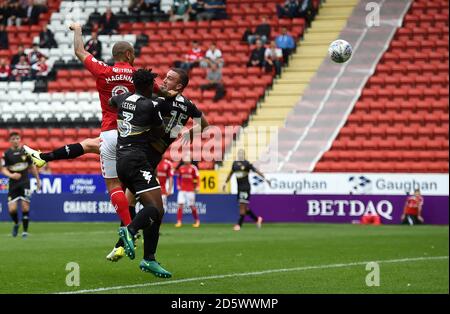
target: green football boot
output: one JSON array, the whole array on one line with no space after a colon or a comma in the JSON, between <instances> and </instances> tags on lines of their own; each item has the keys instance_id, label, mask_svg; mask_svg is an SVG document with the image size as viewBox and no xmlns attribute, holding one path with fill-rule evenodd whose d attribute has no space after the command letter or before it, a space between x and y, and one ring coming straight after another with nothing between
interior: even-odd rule
<instances>
[{"instance_id":1,"label":"green football boot","mask_svg":"<svg viewBox=\"0 0 450 314\"><path fill-rule=\"evenodd\" d=\"M154 261L148 261L143 259L140 263L139 267L142 271L151 273L157 277L164 278L171 278L172 274L163 268L158 262Z\"/></svg>"}]
</instances>

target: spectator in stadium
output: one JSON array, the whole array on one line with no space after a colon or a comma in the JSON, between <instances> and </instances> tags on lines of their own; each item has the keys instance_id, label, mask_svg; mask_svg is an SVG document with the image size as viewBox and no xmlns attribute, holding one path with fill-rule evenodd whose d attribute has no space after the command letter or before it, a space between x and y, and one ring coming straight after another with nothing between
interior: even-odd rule
<instances>
[{"instance_id":1,"label":"spectator in stadium","mask_svg":"<svg viewBox=\"0 0 450 314\"><path fill-rule=\"evenodd\" d=\"M207 76L206 78L208 82L207 84L201 85L201 90L206 90L215 89L216 93L214 98L213 99L214 102L216 102L223 98L225 95L225 90L224 86L222 82L222 75L221 70L217 64L213 62L207 72Z\"/></svg>"},{"instance_id":2,"label":"spectator in stadium","mask_svg":"<svg viewBox=\"0 0 450 314\"><path fill-rule=\"evenodd\" d=\"M306 19L305 20L308 28L309 26L310 28L311 23L315 16L317 12L313 5L312 0L303 0L299 8L299 12L298 17Z\"/></svg>"},{"instance_id":3,"label":"spectator in stadium","mask_svg":"<svg viewBox=\"0 0 450 314\"><path fill-rule=\"evenodd\" d=\"M9 13L9 8L6 1L0 1L0 24L2 25L6 25Z\"/></svg>"},{"instance_id":4,"label":"spectator in stadium","mask_svg":"<svg viewBox=\"0 0 450 314\"><path fill-rule=\"evenodd\" d=\"M402 224L415 225L424 223L424 220L422 216L422 209L424 201L419 188L414 190L414 195L408 196L405 204L403 213L401 217Z\"/></svg>"},{"instance_id":5,"label":"spectator in stadium","mask_svg":"<svg viewBox=\"0 0 450 314\"><path fill-rule=\"evenodd\" d=\"M277 47L274 41L271 41L270 45L265 51L265 62L266 72L271 72L275 67L275 74L278 76L282 75L281 74L281 70L283 58L283 54L281 49Z\"/></svg>"},{"instance_id":6,"label":"spectator in stadium","mask_svg":"<svg viewBox=\"0 0 450 314\"><path fill-rule=\"evenodd\" d=\"M189 21L189 16L191 9L191 5L189 1L190 0L174 0L171 9L169 13L170 15L170 21L173 22L181 20L185 22Z\"/></svg>"},{"instance_id":7,"label":"spectator in stadium","mask_svg":"<svg viewBox=\"0 0 450 314\"><path fill-rule=\"evenodd\" d=\"M108 35L117 34L118 32L117 30L119 26L117 18L113 13L111 9L112 8L107 8L106 12L103 14L99 22L99 34L102 35Z\"/></svg>"},{"instance_id":8,"label":"spectator in stadium","mask_svg":"<svg viewBox=\"0 0 450 314\"><path fill-rule=\"evenodd\" d=\"M245 30L243 35L241 41L247 43L249 42L249 37L253 35L253 33L251 29L252 28L247 27L246 30Z\"/></svg>"},{"instance_id":9,"label":"spectator in stadium","mask_svg":"<svg viewBox=\"0 0 450 314\"><path fill-rule=\"evenodd\" d=\"M9 45L8 34L5 29L5 26L2 24L0 24L0 50L4 50L9 49Z\"/></svg>"},{"instance_id":10,"label":"spectator in stadium","mask_svg":"<svg viewBox=\"0 0 450 314\"><path fill-rule=\"evenodd\" d=\"M142 0L140 5L141 10L143 10L147 12L159 12L160 10L160 0Z\"/></svg>"},{"instance_id":11,"label":"spectator in stadium","mask_svg":"<svg viewBox=\"0 0 450 314\"><path fill-rule=\"evenodd\" d=\"M261 67L261 69L264 65L265 53L265 48L261 41L262 40L257 40L256 43L256 47L252 50L249 61L248 60L247 66L250 67Z\"/></svg>"},{"instance_id":12,"label":"spectator in stadium","mask_svg":"<svg viewBox=\"0 0 450 314\"><path fill-rule=\"evenodd\" d=\"M39 39L40 39L39 43L39 47L42 48L50 48L48 49L54 48L58 48L58 46L53 33L50 29L48 29L47 25L44 25L42 30L39 35Z\"/></svg>"},{"instance_id":13,"label":"spectator in stadium","mask_svg":"<svg viewBox=\"0 0 450 314\"><path fill-rule=\"evenodd\" d=\"M197 20L199 21L206 20L210 21L211 20L216 20L225 19L227 18L225 1L221 0L205 0L204 11L198 14L197 16Z\"/></svg>"},{"instance_id":14,"label":"spectator in stadium","mask_svg":"<svg viewBox=\"0 0 450 314\"><path fill-rule=\"evenodd\" d=\"M41 56L38 62L32 64L31 69L31 75L32 79L43 78L47 77L49 70L49 68L47 62L46 63L47 60L45 56Z\"/></svg>"},{"instance_id":15,"label":"spectator in stadium","mask_svg":"<svg viewBox=\"0 0 450 314\"><path fill-rule=\"evenodd\" d=\"M30 65L27 60L26 56L21 56L18 63L15 65L12 71L12 75L15 81L26 81L30 79Z\"/></svg>"},{"instance_id":16,"label":"spectator in stadium","mask_svg":"<svg viewBox=\"0 0 450 314\"><path fill-rule=\"evenodd\" d=\"M192 21L193 20L197 20L197 16L205 10L205 1L203 0L197 0L196 2L192 3L191 4L191 12L190 12Z\"/></svg>"},{"instance_id":17,"label":"spectator in stadium","mask_svg":"<svg viewBox=\"0 0 450 314\"><path fill-rule=\"evenodd\" d=\"M39 18L40 14L47 11L47 9L45 6L37 5L34 0L28 0L27 4L25 8L25 14L22 23L31 25L35 25L39 23Z\"/></svg>"},{"instance_id":18,"label":"spectator in stadium","mask_svg":"<svg viewBox=\"0 0 450 314\"><path fill-rule=\"evenodd\" d=\"M254 33L248 36L248 42L251 46L253 44L259 39L261 40L263 44L266 44L269 39L270 41L271 33L271 27L267 20L267 16L263 16L261 22L256 28Z\"/></svg>"},{"instance_id":19,"label":"spectator in stadium","mask_svg":"<svg viewBox=\"0 0 450 314\"><path fill-rule=\"evenodd\" d=\"M185 61L180 64L180 68L181 68L188 71L194 67L198 66L199 64L202 60L204 56L203 52L197 41L193 41L191 50L186 53L185 56Z\"/></svg>"},{"instance_id":20,"label":"spectator in stadium","mask_svg":"<svg viewBox=\"0 0 450 314\"><path fill-rule=\"evenodd\" d=\"M97 60L101 60L102 58L102 45L100 41L99 42L97 34L96 32L92 32L90 40L87 41L85 45L85 50L94 56Z\"/></svg>"},{"instance_id":21,"label":"spectator in stadium","mask_svg":"<svg viewBox=\"0 0 450 314\"><path fill-rule=\"evenodd\" d=\"M7 81L9 80L10 72L10 67L7 63L7 60L2 58L1 60L0 58L0 81Z\"/></svg>"},{"instance_id":22,"label":"spectator in stadium","mask_svg":"<svg viewBox=\"0 0 450 314\"><path fill-rule=\"evenodd\" d=\"M129 0L129 2L128 9L130 13L133 12L138 13L141 9L142 8L143 0Z\"/></svg>"},{"instance_id":23,"label":"spectator in stadium","mask_svg":"<svg viewBox=\"0 0 450 314\"><path fill-rule=\"evenodd\" d=\"M278 48L281 48L283 53L283 60L285 65L289 64L288 63L289 57L296 47L296 45L294 39L288 32L287 28L283 26L282 30L282 34L276 37L275 42Z\"/></svg>"},{"instance_id":24,"label":"spectator in stadium","mask_svg":"<svg viewBox=\"0 0 450 314\"><path fill-rule=\"evenodd\" d=\"M7 23L8 26L15 25L20 26L22 23L22 19L21 17L25 16L25 12L18 1L14 2L9 2L6 9L7 11L6 15Z\"/></svg>"},{"instance_id":25,"label":"spectator in stadium","mask_svg":"<svg viewBox=\"0 0 450 314\"><path fill-rule=\"evenodd\" d=\"M39 45L36 43L34 43L31 51L28 55L28 61L30 65L32 65L38 62L41 58L42 56L46 57L39 51Z\"/></svg>"},{"instance_id":26,"label":"spectator in stadium","mask_svg":"<svg viewBox=\"0 0 450 314\"><path fill-rule=\"evenodd\" d=\"M216 64L219 68L222 68L224 63L221 50L217 48L216 43L212 42L209 48L206 52L205 56L202 60L200 64L203 67L208 67L212 65L212 64Z\"/></svg>"},{"instance_id":27,"label":"spectator in stadium","mask_svg":"<svg viewBox=\"0 0 450 314\"><path fill-rule=\"evenodd\" d=\"M299 14L300 4L298 0L286 0L283 6L279 4L276 5L277 15L280 18L284 18L284 17L293 19L291 18L299 17Z\"/></svg>"},{"instance_id":28,"label":"spectator in stadium","mask_svg":"<svg viewBox=\"0 0 450 314\"><path fill-rule=\"evenodd\" d=\"M18 52L14 55L13 56L11 60L11 67L14 67L19 61L21 56L25 56L26 58L25 50L23 45L19 45L18 48Z\"/></svg>"}]
</instances>

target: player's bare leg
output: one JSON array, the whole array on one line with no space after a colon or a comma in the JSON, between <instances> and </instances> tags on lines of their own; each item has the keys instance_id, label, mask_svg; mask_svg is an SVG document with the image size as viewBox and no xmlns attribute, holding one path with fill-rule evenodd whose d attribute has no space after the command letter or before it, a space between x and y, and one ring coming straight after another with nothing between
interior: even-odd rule
<instances>
[{"instance_id":1,"label":"player's bare leg","mask_svg":"<svg viewBox=\"0 0 450 314\"><path fill-rule=\"evenodd\" d=\"M21 200L22 216L22 222L23 228L22 237L25 238L28 236L29 217L30 202L23 200Z\"/></svg>"},{"instance_id":2,"label":"player's bare leg","mask_svg":"<svg viewBox=\"0 0 450 314\"><path fill-rule=\"evenodd\" d=\"M244 203L239 203L239 207L240 215L238 222L234 227L233 229L236 231L239 231L241 228L245 217L247 213L248 208L248 204Z\"/></svg>"},{"instance_id":3,"label":"player's bare leg","mask_svg":"<svg viewBox=\"0 0 450 314\"><path fill-rule=\"evenodd\" d=\"M176 228L178 228L182 227L182 220L184 204L180 203L178 204L177 219L177 223L175 225Z\"/></svg>"},{"instance_id":4,"label":"player's bare leg","mask_svg":"<svg viewBox=\"0 0 450 314\"><path fill-rule=\"evenodd\" d=\"M15 201L9 202L8 203L8 209L10 216L13 221L14 225L13 224L12 235L14 237L16 237L18 233L19 225L18 219L17 208L18 201L16 199Z\"/></svg>"},{"instance_id":5,"label":"player's bare leg","mask_svg":"<svg viewBox=\"0 0 450 314\"><path fill-rule=\"evenodd\" d=\"M193 227L195 228L199 228L200 226L200 222L198 214L198 211L195 205L192 205L190 206L193 217L194 218L194 222Z\"/></svg>"},{"instance_id":6,"label":"player's bare leg","mask_svg":"<svg viewBox=\"0 0 450 314\"><path fill-rule=\"evenodd\" d=\"M99 154L100 137L95 138L89 138L77 143L72 144L68 144L62 147L56 149L50 152L42 153L38 150L36 150L25 145L24 146L25 151L32 160L34 164L38 167L43 167L46 163L51 161L60 160L73 159L88 153L92 153Z\"/></svg>"}]
</instances>

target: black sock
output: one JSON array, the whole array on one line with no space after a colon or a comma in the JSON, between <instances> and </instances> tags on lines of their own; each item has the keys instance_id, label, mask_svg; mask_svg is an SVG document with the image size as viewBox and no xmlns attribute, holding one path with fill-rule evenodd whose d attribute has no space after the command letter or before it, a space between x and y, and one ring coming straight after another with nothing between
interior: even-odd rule
<instances>
[{"instance_id":1,"label":"black sock","mask_svg":"<svg viewBox=\"0 0 450 314\"><path fill-rule=\"evenodd\" d=\"M155 222L143 230L144 242L144 254L143 258L146 260L150 261L155 260L155 256L156 250L158 244L159 236L159 232L161 223L159 222Z\"/></svg>"},{"instance_id":2,"label":"black sock","mask_svg":"<svg viewBox=\"0 0 450 314\"><path fill-rule=\"evenodd\" d=\"M135 207L133 206L129 206L129 210L132 221L135 218L136 214ZM120 237L115 246L115 248L121 247L124 247L124 244L122 239ZM124 225L121 221L120 227L124 226Z\"/></svg>"},{"instance_id":3,"label":"black sock","mask_svg":"<svg viewBox=\"0 0 450 314\"><path fill-rule=\"evenodd\" d=\"M258 218L249 208L246 213L255 221L259 220L258 219Z\"/></svg>"},{"instance_id":4,"label":"black sock","mask_svg":"<svg viewBox=\"0 0 450 314\"><path fill-rule=\"evenodd\" d=\"M23 231L23 232L27 232L28 231L29 219L29 214L27 213L23 213L22 217Z\"/></svg>"},{"instance_id":5,"label":"black sock","mask_svg":"<svg viewBox=\"0 0 450 314\"><path fill-rule=\"evenodd\" d=\"M115 245L115 248L122 247L124 247L124 243L122 239L122 238L119 237L119 239ZM123 227L124 226L123 222L121 222L120 225L120 227Z\"/></svg>"},{"instance_id":6,"label":"black sock","mask_svg":"<svg viewBox=\"0 0 450 314\"><path fill-rule=\"evenodd\" d=\"M238 223L239 226L242 226L244 219L245 215L240 215L240 217Z\"/></svg>"},{"instance_id":7,"label":"black sock","mask_svg":"<svg viewBox=\"0 0 450 314\"><path fill-rule=\"evenodd\" d=\"M131 219L132 220L135 218L136 214L135 206L129 206L129 211Z\"/></svg>"},{"instance_id":8,"label":"black sock","mask_svg":"<svg viewBox=\"0 0 450 314\"><path fill-rule=\"evenodd\" d=\"M84 150L81 144L79 143L75 143L77 144L72 144L66 145L55 150L49 153L40 153L40 158L48 162L49 161L57 160L72 159L76 158L84 154Z\"/></svg>"},{"instance_id":9,"label":"black sock","mask_svg":"<svg viewBox=\"0 0 450 314\"><path fill-rule=\"evenodd\" d=\"M161 216L162 216L158 210L158 209L152 206L147 206L138 212L133 220L128 226L128 229L134 236L139 230L144 229L151 225L152 223L161 221Z\"/></svg>"},{"instance_id":10,"label":"black sock","mask_svg":"<svg viewBox=\"0 0 450 314\"><path fill-rule=\"evenodd\" d=\"M10 212L10 216L14 223L17 224L18 224L18 216L17 212Z\"/></svg>"}]
</instances>

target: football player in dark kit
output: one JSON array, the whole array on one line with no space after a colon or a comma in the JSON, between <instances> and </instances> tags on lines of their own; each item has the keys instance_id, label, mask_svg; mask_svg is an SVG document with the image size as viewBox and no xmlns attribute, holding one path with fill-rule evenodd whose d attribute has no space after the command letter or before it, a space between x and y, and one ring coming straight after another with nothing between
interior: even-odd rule
<instances>
[{"instance_id":1,"label":"football player in dark kit","mask_svg":"<svg viewBox=\"0 0 450 314\"><path fill-rule=\"evenodd\" d=\"M234 172L236 177L238 186L238 198L240 213L240 217L238 223L234 226L234 230L238 231L241 229L245 216L248 215L255 221L258 228L260 228L263 220L261 216L256 216L254 212L249 208L249 205L251 189L248 176L250 171L254 171L260 176L267 182L268 182L262 173L253 166L249 161L245 160L245 152L242 148L238 152L238 156L237 160L233 162L231 171L227 177L224 185L223 186L223 190L226 190L226 185L229 181Z\"/></svg>"},{"instance_id":2,"label":"football player in dark kit","mask_svg":"<svg viewBox=\"0 0 450 314\"><path fill-rule=\"evenodd\" d=\"M20 136L17 132L12 132L9 137L11 148L4 152L1 164L1 170L4 175L9 178L8 207L9 213L14 223L12 232L12 236L16 237L19 229L19 225L17 209L19 200L21 201L23 231L21 236L25 239L28 235L30 200L31 195L30 182L28 175L28 169L30 169L37 182L37 189L39 190L41 185L39 175L36 167L32 164L32 160L28 157L20 143Z\"/></svg>"},{"instance_id":3,"label":"football player in dark kit","mask_svg":"<svg viewBox=\"0 0 450 314\"><path fill-rule=\"evenodd\" d=\"M144 206L128 226L119 228L120 243L124 246L126 255L131 259L135 258L134 245L134 236L142 228L144 236L144 258L140 264L141 270L152 273L156 276L169 279L172 275L154 260L159 237L159 231L164 213L159 183L156 178L156 168L166 150L178 137L180 131L190 118L201 118L200 128L201 132L208 124L202 114L191 101L181 95L189 80L186 72L178 69L172 69L167 74L163 84L163 89L178 91L178 95L174 97L150 99L153 83L156 75L147 70L139 70L133 76L133 80L136 90L136 94L128 93L111 98L110 104L118 108L118 126L117 169L119 178ZM190 130L191 136L194 130Z\"/></svg>"}]
</instances>

